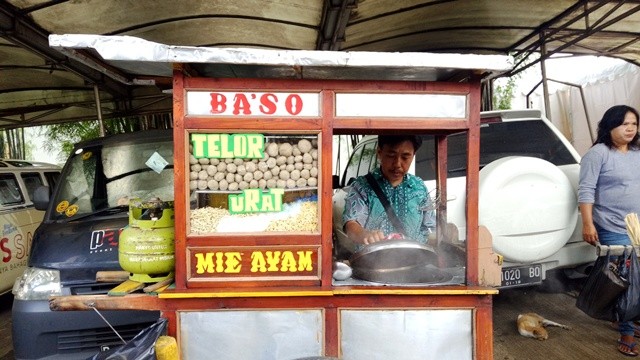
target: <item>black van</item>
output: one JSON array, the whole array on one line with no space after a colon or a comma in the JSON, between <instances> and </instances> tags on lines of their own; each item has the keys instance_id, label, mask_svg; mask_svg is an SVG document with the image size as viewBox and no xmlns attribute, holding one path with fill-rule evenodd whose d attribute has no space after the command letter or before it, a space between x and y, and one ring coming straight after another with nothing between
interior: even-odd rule
<instances>
[{"instance_id":1,"label":"black van","mask_svg":"<svg viewBox=\"0 0 640 360\"><path fill-rule=\"evenodd\" d=\"M96 272L106 270L121 270L118 259L118 243L120 231L128 224L128 199L134 197L142 199L159 198L164 201L174 201L172 130L148 130L95 139L77 144L65 165L50 199L48 188L37 189L34 201L36 208L46 211L42 223L35 231L27 270L16 282L13 289L14 301L12 310L14 355L16 359L83 359L122 343L118 334L126 341L159 318L158 311L50 311L48 299L51 295L105 294L118 284L96 282Z\"/></svg>"}]
</instances>

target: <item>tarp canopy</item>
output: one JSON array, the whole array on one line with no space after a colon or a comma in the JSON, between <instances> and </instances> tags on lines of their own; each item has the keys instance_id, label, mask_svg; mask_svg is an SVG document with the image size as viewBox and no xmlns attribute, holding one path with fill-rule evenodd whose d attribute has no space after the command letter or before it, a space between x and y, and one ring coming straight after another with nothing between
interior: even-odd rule
<instances>
[{"instance_id":1,"label":"tarp canopy","mask_svg":"<svg viewBox=\"0 0 640 360\"><path fill-rule=\"evenodd\" d=\"M600 55L617 57L640 66L640 1L515 0L363 0L243 0L211 1L205 0L157 1L79 0L73 1L9 0L0 3L0 129L96 119L95 93L99 93L103 118L171 114L171 96L162 90L171 88L171 80L165 72L166 67L132 68L128 61L108 62L92 50L79 49L64 53L49 47L49 34L85 34L114 36L130 36L161 44L218 48L240 48L294 50L321 50L357 52L408 52L515 55L516 60L514 70L503 72L500 77L531 67L532 61L520 61L530 54L541 54L543 59L557 53L583 55ZM240 77L251 73L251 67L233 69L220 67L216 70L218 75ZM459 81L456 73L449 72L446 81Z\"/></svg>"}]
</instances>

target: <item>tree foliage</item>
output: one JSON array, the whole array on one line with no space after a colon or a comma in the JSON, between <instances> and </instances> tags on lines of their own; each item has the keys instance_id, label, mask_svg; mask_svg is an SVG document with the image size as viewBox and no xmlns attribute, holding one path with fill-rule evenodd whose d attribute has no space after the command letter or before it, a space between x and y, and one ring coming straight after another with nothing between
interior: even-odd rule
<instances>
[{"instance_id":1,"label":"tree foliage","mask_svg":"<svg viewBox=\"0 0 640 360\"><path fill-rule=\"evenodd\" d=\"M64 162L73 149L74 145L79 142L99 137L101 132L98 121L81 121L47 126L43 128L42 135L48 140L43 144L43 148L49 152L59 152L59 161ZM163 114L132 118L120 118L108 119L104 121L105 135L109 135L132 132L156 128L161 129L172 128L172 120L170 114Z\"/></svg>"},{"instance_id":2,"label":"tree foliage","mask_svg":"<svg viewBox=\"0 0 640 360\"><path fill-rule=\"evenodd\" d=\"M504 85L501 85L501 83L494 83L493 96L493 109L498 110L504 110L511 109L512 102L517 85L516 81L518 76L513 76L508 78L504 81Z\"/></svg>"},{"instance_id":3,"label":"tree foliage","mask_svg":"<svg viewBox=\"0 0 640 360\"><path fill-rule=\"evenodd\" d=\"M5 158L20 159L24 159L26 151L24 141L24 131L21 127L16 129L11 129L2 131L0 135L0 148L2 151L1 157Z\"/></svg>"},{"instance_id":4,"label":"tree foliage","mask_svg":"<svg viewBox=\"0 0 640 360\"><path fill-rule=\"evenodd\" d=\"M492 97L492 105L494 110L504 110L511 109L512 104L517 88L518 82L522 77L522 71L518 71L509 77L501 78L493 82ZM531 63L537 60L539 57L539 53L529 53L531 54L511 55L513 63L515 64L516 68L526 68Z\"/></svg>"}]
</instances>

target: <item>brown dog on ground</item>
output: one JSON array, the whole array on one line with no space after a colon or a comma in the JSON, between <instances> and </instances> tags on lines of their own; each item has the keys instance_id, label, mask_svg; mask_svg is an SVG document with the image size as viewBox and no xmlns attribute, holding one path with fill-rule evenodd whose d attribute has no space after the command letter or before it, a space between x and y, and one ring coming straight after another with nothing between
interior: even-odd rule
<instances>
[{"instance_id":1,"label":"brown dog on ground","mask_svg":"<svg viewBox=\"0 0 640 360\"><path fill-rule=\"evenodd\" d=\"M517 324L519 334L526 337L531 337L540 340L544 340L548 339L548 333L545 327L548 326L554 326L566 329L570 329L570 327L544 318L536 313L526 313L518 315Z\"/></svg>"}]
</instances>

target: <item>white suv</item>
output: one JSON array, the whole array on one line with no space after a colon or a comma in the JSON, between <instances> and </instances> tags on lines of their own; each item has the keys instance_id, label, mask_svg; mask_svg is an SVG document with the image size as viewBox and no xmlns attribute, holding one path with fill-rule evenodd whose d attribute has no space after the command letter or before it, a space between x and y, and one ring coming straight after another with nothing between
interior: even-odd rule
<instances>
[{"instance_id":1,"label":"white suv","mask_svg":"<svg viewBox=\"0 0 640 360\"><path fill-rule=\"evenodd\" d=\"M537 110L509 110L501 111L483 112L480 139L479 224L486 226L492 235L494 251L504 257L501 288L539 284L546 278L548 270L563 268L585 270L595 259L595 250L581 239L581 221L577 205L577 190L580 156L563 135ZM337 254L344 257L354 251L354 245L343 231L342 216L344 200L351 181L378 166L375 151L378 137L366 136L355 147L342 177L338 181L333 197L333 224ZM465 241L466 225L464 210L466 199L466 133L448 135L447 222L456 224L461 241ZM426 135L410 171L423 179L429 191L435 190L434 149L434 137Z\"/></svg>"}]
</instances>

